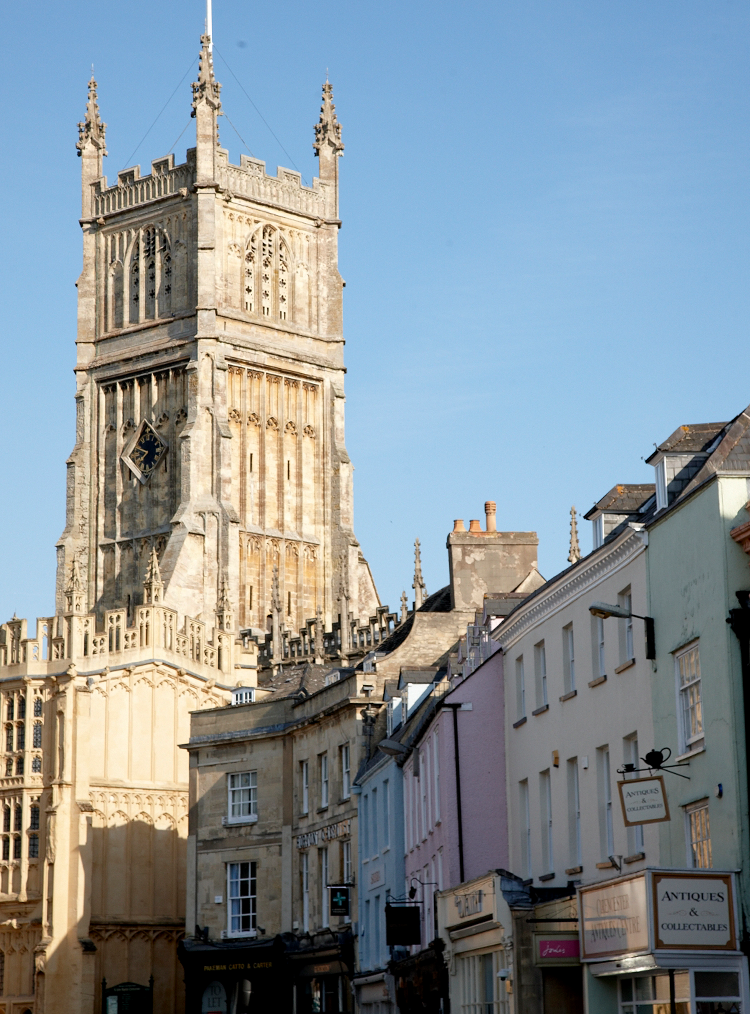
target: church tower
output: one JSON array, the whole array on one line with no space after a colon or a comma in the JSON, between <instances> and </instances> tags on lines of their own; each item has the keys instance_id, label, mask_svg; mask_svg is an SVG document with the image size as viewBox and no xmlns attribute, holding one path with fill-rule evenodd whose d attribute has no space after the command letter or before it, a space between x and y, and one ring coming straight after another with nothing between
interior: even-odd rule
<instances>
[{"instance_id":1,"label":"church tower","mask_svg":"<svg viewBox=\"0 0 750 1014\"><path fill-rule=\"evenodd\" d=\"M214 75L210 36L204 34L192 102L197 142L178 166L171 155L154 160L147 176L137 166L120 171L112 186L102 174L106 140L93 77L78 144L82 167L83 268L78 284L76 443L68 462L67 524L58 544L57 613L65 612L65 590L75 569L83 589L82 612L127 609L128 623L145 599L156 567L163 604L180 614L227 631L227 616L235 628L265 634L275 613L279 627L294 633L310 620L330 627L339 617L368 619L380 607L374 584L352 528L352 467L344 444L343 283L338 270L338 164L343 146L330 83L326 81L314 141L320 176L304 187L299 173L281 168L271 177L261 161L244 155L236 167L219 141L220 87Z\"/></svg>"}]
</instances>

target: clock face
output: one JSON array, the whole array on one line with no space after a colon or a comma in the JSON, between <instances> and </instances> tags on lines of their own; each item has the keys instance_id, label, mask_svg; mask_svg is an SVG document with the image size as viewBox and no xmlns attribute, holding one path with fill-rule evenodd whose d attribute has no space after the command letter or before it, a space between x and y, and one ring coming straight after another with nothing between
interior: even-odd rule
<instances>
[{"instance_id":1,"label":"clock face","mask_svg":"<svg viewBox=\"0 0 750 1014\"><path fill-rule=\"evenodd\" d=\"M162 458L167 448L167 444L145 419L138 429L123 455L123 459L140 481L144 484L154 471Z\"/></svg>"}]
</instances>

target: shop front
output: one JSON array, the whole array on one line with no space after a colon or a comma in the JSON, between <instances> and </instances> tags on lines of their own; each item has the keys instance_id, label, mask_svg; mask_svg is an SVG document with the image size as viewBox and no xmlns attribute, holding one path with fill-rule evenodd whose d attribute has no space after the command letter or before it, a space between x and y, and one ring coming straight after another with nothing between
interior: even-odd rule
<instances>
[{"instance_id":1,"label":"shop front","mask_svg":"<svg viewBox=\"0 0 750 1014\"><path fill-rule=\"evenodd\" d=\"M513 985L509 939L512 934L512 918L510 909L502 893L500 875L489 874L437 894L438 932L446 946L445 957L449 972L449 994L452 1012L485 1011L495 1014L510 1014Z\"/></svg>"},{"instance_id":2,"label":"shop front","mask_svg":"<svg viewBox=\"0 0 750 1014\"><path fill-rule=\"evenodd\" d=\"M254 944L246 941L213 943L194 940L184 941L180 946L179 956L184 968L186 992L186 1014L254 1014L261 1011L292 1012L293 997L288 975L284 940L277 936L273 941Z\"/></svg>"},{"instance_id":3,"label":"shop front","mask_svg":"<svg viewBox=\"0 0 750 1014\"><path fill-rule=\"evenodd\" d=\"M584 965L585 1009L589 1014L749 1014L747 960L739 950L739 935L734 872L651 869L633 875L579 889L579 927L581 960Z\"/></svg>"},{"instance_id":4,"label":"shop front","mask_svg":"<svg viewBox=\"0 0 750 1014\"><path fill-rule=\"evenodd\" d=\"M338 934L329 930L312 937L300 939L298 947L287 954L287 973L292 992L294 1014L349 1014L353 1009L351 982L354 966L354 946L351 930Z\"/></svg>"}]
</instances>

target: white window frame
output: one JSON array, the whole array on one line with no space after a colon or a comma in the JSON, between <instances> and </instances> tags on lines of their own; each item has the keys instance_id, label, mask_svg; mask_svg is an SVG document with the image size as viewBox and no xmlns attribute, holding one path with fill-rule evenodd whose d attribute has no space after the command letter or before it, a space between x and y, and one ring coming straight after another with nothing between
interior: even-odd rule
<instances>
[{"instance_id":1,"label":"white window frame","mask_svg":"<svg viewBox=\"0 0 750 1014\"><path fill-rule=\"evenodd\" d=\"M436 728L433 735L433 768L435 824L439 825L441 821L440 812L440 785L439 774L440 770L439 757L439 730Z\"/></svg>"},{"instance_id":2,"label":"white window frame","mask_svg":"<svg viewBox=\"0 0 750 1014\"><path fill-rule=\"evenodd\" d=\"M554 842L551 789L551 773L550 768L540 772L539 779L542 841L542 863L545 868L545 874L553 872L554 868L554 855L553 848Z\"/></svg>"},{"instance_id":3,"label":"white window frame","mask_svg":"<svg viewBox=\"0 0 750 1014\"><path fill-rule=\"evenodd\" d=\"M257 771L244 771L242 772L229 772L227 778L228 807L227 814L227 824L242 824L258 822ZM242 810L247 805L249 813L234 813L236 807ZM242 783L243 777L248 779L247 785ZM248 799L243 798L244 792L248 792ZM237 784L233 784L233 780L239 780ZM239 793L239 798L235 795Z\"/></svg>"},{"instance_id":4,"label":"white window frame","mask_svg":"<svg viewBox=\"0 0 750 1014\"><path fill-rule=\"evenodd\" d=\"M547 671L546 666L546 650L545 641L543 640L534 645L534 653L535 675L537 699L536 701L537 709L548 705Z\"/></svg>"},{"instance_id":5,"label":"white window frame","mask_svg":"<svg viewBox=\"0 0 750 1014\"><path fill-rule=\"evenodd\" d=\"M709 801L707 797L684 807L687 855L687 864L689 868L702 869L708 869L713 868L712 848L710 828L710 822ZM704 837L694 836L693 832L697 824L696 819L700 815L705 815L705 828L708 836ZM696 845L705 845L708 859L707 864L702 863L696 863Z\"/></svg>"},{"instance_id":6,"label":"white window frame","mask_svg":"<svg viewBox=\"0 0 750 1014\"><path fill-rule=\"evenodd\" d=\"M319 755L320 792L321 804L321 809L329 807L329 783L328 756L327 752Z\"/></svg>"},{"instance_id":7,"label":"white window frame","mask_svg":"<svg viewBox=\"0 0 750 1014\"><path fill-rule=\"evenodd\" d=\"M592 533L593 549L596 549L603 545L604 539L604 518L601 514L596 518L592 520Z\"/></svg>"},{"instance_id":8,"label":"white window frame","mask_svg":"<svg viewBox=\"0 0 750 1014\"><path fill-rule=\"evenodd\" d=\"M526 717L525 684L524 657L520 654L515 661L516 687L516 720L520 721L522 718Z\"/></svg>"},{"instance_id":9,"label":"white window frame","mask_svg":"<svg viewBox=\"0 0 750 1014\"><path fill-rule=\"evenodd\" d=\"M580 783L577 756L568 760L568 781L569 835L570 867L580 866L582 862L581 839Z\"/></svg>"},{"instance_id":10,"label":"white window frame","mask_svg":"<svg viewBox=\"0 0 750 1014\"><path fill-rule=\"evenodd\" d=\"M310 883L309 880L309 851L305 851L301 853L301 861L303 913L303 931L308 933L310 926L310 915L309 892Z\"/></svg>"},{"instance_id":11,"label":"white window frame","mask_svg":"<svg viewBox=\"0 0 750 1014\"><path fill-rule=\"evenodd\" d=\"M301 764L301 814L305 815L309 813L309 762L304 760Z\"/></svg>"},{"instance_id":12,"label":"white window frame","mask_svg":"<svg viewBox=\"0 0 750 1014\"><path fill-rule=\"evenodd\" d=\"M575 670L575 651L573 622L566 624L563 628L564 674L564 693L571 693L576 689Z\"/></svg>"},{"instance_id":13,"label":"white window frame","mask_svg":"<svg viewBox=\"0 0 750 1014\"><path fill-rule=\"evenodd\" d=\"M524 779L519 782L519 803L521 811L522 828L521 849L521 865L527 879L532 876L531 833L531 826L529 784L528 779Z\"/></svg>"},{"instance_id":14,"label":"white window frame","mask_svg":"<svg viewBox=\"0 0 750 1014\"><path fill-rule=\"evenodd\" d=\"M640 824L627 828L628 848L630 854L636 854L645 850L643 825ZM633 763L636 769L639 767L639 747L637 734L624 738L624 763ZM638 772L624 774L624 779L640 777Z\"/></svg>"},{"instance_id":15,"label":"white window frame","mask_svg":"<svg viewBox=\"0 0 750 1014\"><path fill-rule=\"evenodd\" d=\"M606 675L605 625L603 617L592 617L594 624L594 638L597 668L597 679Z\"/></svg>"},{"instance_id":16,"label":"white window frame","mask_svg":"<svg viewBox=\"0 0 750 1014\"><path fill-rule=\"evenodd\" d=\"M343 884L352 884L352 845L351 840L342 841L342 856L343 878Z\"/></svg>"},{"instance_id":17,"label":"white window frame","mask_svg":"<svg viewBox=\"0 0 750 1014\"><path fill-rule=\"evenodd\" d=\"M389 780L385 779L382 784L383 810L383 844L382 851L385 852L390 848L390 787Z\"/></svg>"},{"instance_id":18,"label":"white window frame","mask_svg":"<svg viewBox=\"0 0 750 1014\"><path fill-rule=\"evenodd\" d=\"M226 868L227 884L227 936L232 937L257 937L257 863L253 861L246 862L228 863ZM246 879L250 885L255 884L255 893L246 895L233 894L233 890L236 884L240 884ZM241 920L249 915L251 925L249 929L235 928L235 920ZM232 871L237 870L239 874L243 865L248 865L248 878L243 878L239 876L233 881ZM247 914L241 911L243 897L249 899L251 911Z\"/></svg>"},{"instance_id":19,"label":"white window frame","mask_svg":"<svg viewBox=\"0 0 750 1014\"><path fill-rule=\"evenodd\" d=\"M675 675L677 699L678 731L680 754L697 751L703 747L705 736L705 724L703 712L702 687L702 677L700 665L700 655L699 640L696 639L674 653L675 663ZM681 661L694 652L697 662L697 675L683 686L681 672ZM690 713L695 710L695 698L690 705L690 695L688 691L693 687L697 688L697 709L699 717L700 728L698 732L692 733L690 725Z\"/></svg>"},{"instance_id":20,"label":"white window frame","mask_svg":"<svg viewBox=\"0 0 750 1014\"><path fill-rule=\"evenodd\" d=\"M321 887L321 924L324 929L330 927L330 912L328 892L329 872L329 857L328 846L319 849L320 861L319 859Z\"/></svg>"},{"instance_id":21,"label":"white window frame","mask_svg":"<svg viewBox=\"0 0 750 1014\"><path fill-rule=\"evenodd\" d=\"M340 748L340 752L342 775L342 799L349 799L351 795L351 780L350 757L350 745L347 743Z\"/></svg>"},{"instance_id":22,"label":"white window frame","mask_svg":"<svg viewBox=\"0 0 750 1014\"><path fill-rule=\"evenodd\" d=\"M370 796L371 798L371 819L370 824L371 834L368 833L368 839L371 847L372 857L377 857L378 853L378 790L376 785L371 790Z\"/></svg>"},{"instance_id":23,"label":"white window frame","mask_svg":"<svg viewBox=\"0 0 750 1014\"><path fill-rule=\"evenodd\" d=\"M609 745L598 748L597 753L598 765L600 820L600 846L604 854L601 859L607 860L610 855L614 855L614 841L612 795L610 754Z\"/></svg>"}]
</instances>

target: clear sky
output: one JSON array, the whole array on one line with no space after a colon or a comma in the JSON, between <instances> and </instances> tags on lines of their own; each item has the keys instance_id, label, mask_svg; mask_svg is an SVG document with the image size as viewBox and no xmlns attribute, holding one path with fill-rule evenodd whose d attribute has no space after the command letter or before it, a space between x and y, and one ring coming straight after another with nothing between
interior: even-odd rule
<instances>
[{"instance_id":1,"label":"clear sky","mask_svg":"<svg viewBox=\"0 0 750 1014\"><path fill-rule=\"evenodd\" d=\"M402 588L411 589L413 539L420 536L428 591L447 582L446 536L455 518L481 518L485 499L498 501L498 528L538 531L540 570L549 577L566 565L570 504L583 513L616 482L653 481L643 458L681 423L729 419L750 403L748 368L748 142L750 5L732 0L525 0L451 3L405 0L254 3L214 0L215 64L225 112L220 134L233 162L248 148L271 167L295 164L308 182L317 169L312 144L322 82L329 71L346 149L341 165L340 269L346 281L347 445L355 464L355 525L383 600L396 608ZM188 115L205 7L200 0L90 4L45 0L4 6L5 124L0 156L2 362L0 408L0 617L47 614L53 609L54 545L64 526L65 461L74 440L75 281L80 269L80 164L74 151L91 65L95 65L102 116L108 124L106 174L174 151L181 162L195 128ZM581 522L584 552L592 545L588 523Z\"/></svg>"}]
</instances>

